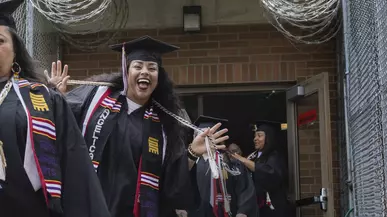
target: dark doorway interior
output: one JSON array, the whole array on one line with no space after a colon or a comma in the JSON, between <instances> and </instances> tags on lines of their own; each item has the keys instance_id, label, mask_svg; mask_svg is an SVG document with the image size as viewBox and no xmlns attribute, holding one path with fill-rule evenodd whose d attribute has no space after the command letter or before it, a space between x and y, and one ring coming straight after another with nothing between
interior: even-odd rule
<instances>
[{"instance_id":1,"label":"dark doorway interior","mask_svg":"<svg viewBox=\"0 0 387 217\"><path fill-rule=\"evenodd\" d=\"M244 157L254 151L252 126L256 120L264 120L277 121L282 123L286 123L286 96L285 92L277 92L273 94L270 92L238 92L236 93L216 93L196 95L186 95L181 97L187 112L193 122L197 119L199 111L203 111L203 115L215 117L229 120L228 126L230 139L227 143L235 143L241 147ZM280 141L279 150L287 159L287 138L286 131L281 131L281 135L277 135ZM202 99L202 103L198 102Z\"/></svg>"}]
</instances>

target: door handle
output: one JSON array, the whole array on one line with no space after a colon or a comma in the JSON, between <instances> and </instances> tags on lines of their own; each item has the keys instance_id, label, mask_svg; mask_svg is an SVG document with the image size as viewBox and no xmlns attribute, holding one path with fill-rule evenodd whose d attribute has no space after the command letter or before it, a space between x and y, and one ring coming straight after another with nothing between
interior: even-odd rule
<instances>
[{"instance_id":1,"label":"door handle","mask_svg":"<svg viewBox=\"0 0 387 217\"><path fill-rule=\"evenodd\" d=\"M326 211L327 209L327 200L328 202L327 190L326 188L322 188L320 191L320 195L311 197L305 198L298 200L296 200L296 205L297 207L306 206L319 203L320 205L321 210Z\"/></svg>"}]
</instances>

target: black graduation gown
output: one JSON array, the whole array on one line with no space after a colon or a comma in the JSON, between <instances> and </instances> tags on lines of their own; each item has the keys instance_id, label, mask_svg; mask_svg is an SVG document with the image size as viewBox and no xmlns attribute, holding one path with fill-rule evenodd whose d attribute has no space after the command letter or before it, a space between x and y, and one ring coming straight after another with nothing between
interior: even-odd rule
<instances>
[{"instance_id":1,"label":"black graduation gown","mask_svg":"<svg viewBox=\"0 0 387 217\"><path fill-rule=\"evenodd\" d=\"M129 115L127 114L128 106L125 100L123 104L117 120L105 146L101 161L98 168L98 174L105 196L110 212L113 217L133 217L134 201L136 190L139 160L142 152L142 128L145 109L143 107L134 111ZM189 209L193 204L193 200L191 190L192 188L187 155L185 151L181 151L179 155L173 157L166 155L163 164L163 171L160 180L160 217L176 217L175 209ZM77 118L80 127L90 102L98 89L96 87L86 86L80 86L67 94L67 100ZM177 142L181 143L181 148L185 150L183 141L172 141L168 139L167 144ZM166 152L169 153L167 145Z\"/></svg>"},{"instance_id":2,"label":"black graduation gown","mask_svg":"<svg viewBox=\"0 0 387 217\"><path fill-rule=\"evenodd\" d=\"M254 187L254 185L247 168L238 162L233 163L228 162L230 168L237 167L241 173L241 174L237 176L233 176L228 173L228 178L226 181L226 186L228 194L230 194L231 198L230 206L232 215L234 217L238 214L244 214L249 217L253 217L257 216L257 205ZM211 181L211 172L209 169L209 163L202 158L196 163L197 181L198 188L197 197L200 197L200 203L197 209L190 210L188 214L189 217L214 217L213 208L210 203ZM227 216L223 216L223 209L219 213L218 217L229 217Z\"/></svg>"},{"instance_id":3,"label":"black graduation gown","mask_svg":"<svg viewBox=\"0 0 387 217\"><path fill-rule=\"evenodd\" d=\"M275 150L266 157L266 161L258 158L255 161L255 170L253 173L253 178L256 190L257 196L265 196L265 192L269 192L270 198L273 205L275 209L271 210L266 204L263 208L260 208L260 217L292 217L294 213L291 209L287 199L286 192L286 169L285 164L283 160L279 154Z\"/></svg>"},{"instance_id":4,"label":"black graduation gown","mask_svg":"<svg viewBox=\"0 0 387 217\"><path fill-rule=\"evenodd\" d=\"M51 96L56 127L57 142L61 154L62 190L62 207L65 213L59 216L78 217L110 217L98 179L94 171L88 155L85 143L69 108L63 98L59 93L52 91ZM6 181L0 181L0 217L23 217L27 216L54 217L54 215L48 212L43 193L41 189L35 192L25 171L23 166L27 127L26 115L13 87L0 107L0 139L3 143L4 151L7 163L6 172ZM4 86L3 82L0 89Z\"/></svg>"}]
</instances>

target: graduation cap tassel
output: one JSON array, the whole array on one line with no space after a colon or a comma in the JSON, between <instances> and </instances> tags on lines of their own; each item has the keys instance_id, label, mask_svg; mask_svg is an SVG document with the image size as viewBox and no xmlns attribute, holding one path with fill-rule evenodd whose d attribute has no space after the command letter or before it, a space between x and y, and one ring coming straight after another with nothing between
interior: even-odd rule
<instances>
[{"instance_id":1,"label":"graduation cap tassel","mask_svg":"<svg viewBox=\"0 0 387 217\"><path fill-rule=\"evenodd\" d=\"M125 46L125 42L122 47L122 66L123 80L124 88L122 92L122 94L126 96L126 93L128 88L127 77L127 68L126 57Z\"/></svg>"},{"instance_id":2,"label":"graduation cap tassel","mask_svg":"<svg viewBox=\"0 0 387 217\"><path fill-rule=\"evenodd\" d=\"M219 171L217 169L217 165L214 158L212 150L210 149L210 145L209 138L207 137L205 137L205 143L207 151L207 152L209 159L209 165L212 173L212 177L215 179L218 179L219 177Z\"/></svg>"},{"instance_id":3,"label":"graduation cap tassel","mask_svg":"<svg viewBox=\"0 0 387 217\"><path fill-rule=\"evenodd\" d=\"M6 175L6 170L5 172L6 166L7 166L4 152L3 147L3 143L4 142L0 141L0 180L1 180L5 181Z\"/></svg>"},{"instance_id":4,"label":"graduation cap tassel","mask_svg":"<svg viewBox=\"0 0 387 217\"><path fill-rule=\"evenodd\" d=\"M228 194L226 185L225 181L226 177L224 175L223 177L223 172L222 172L224 169L222 165L223 159L222 155L218 152L215 154L219 157L217 157L218 161L217 164L218 162L219 168L218 166L220 173L220 182L223 195L222 194L223 198L224 209L227 214L231 217L232 215L230 206L230 202L228 198Z\"/></svg>"}]
</instances>

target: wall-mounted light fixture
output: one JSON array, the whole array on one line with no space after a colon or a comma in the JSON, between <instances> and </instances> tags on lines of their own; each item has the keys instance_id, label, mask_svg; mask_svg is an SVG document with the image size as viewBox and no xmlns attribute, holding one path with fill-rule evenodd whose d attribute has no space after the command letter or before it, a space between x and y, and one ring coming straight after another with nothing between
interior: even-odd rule
<instances>
[{"instance_id":1,"label":"wall-mounted light fixture","mask_svg":"<svg viewBox=\"0 0 387 217\"><path fill-rule=\"evenodd\" d=\"M201 6L183 6L183 20L184 32L200 32L201 28Z\"/></svg>"}]
</instances>

